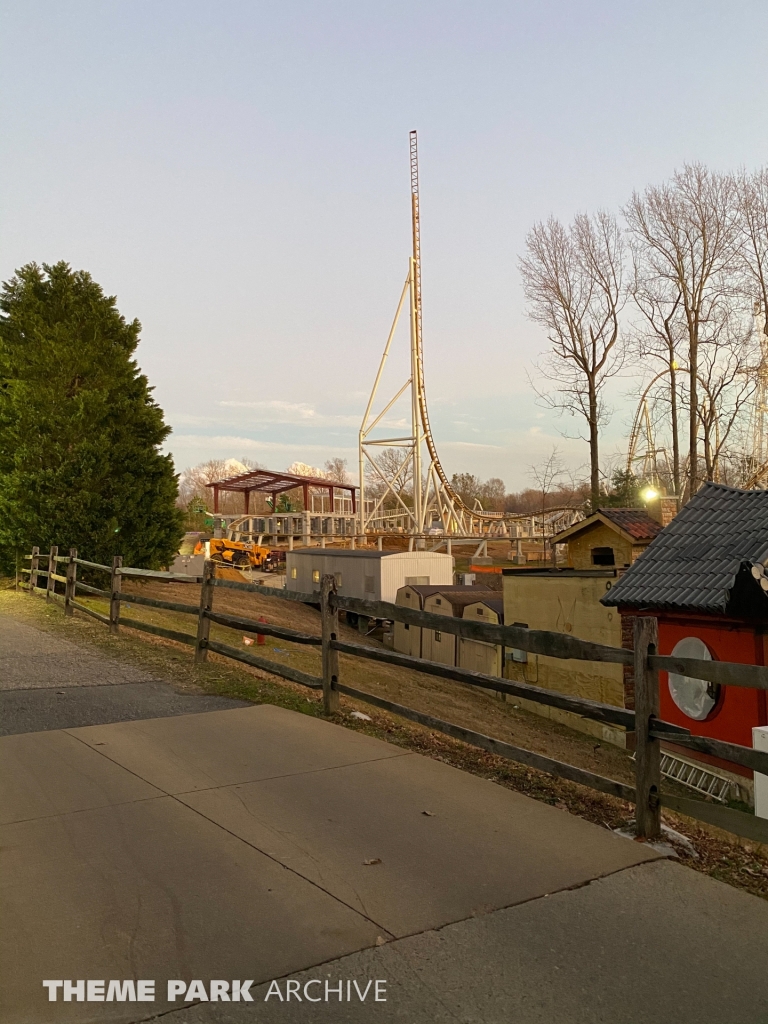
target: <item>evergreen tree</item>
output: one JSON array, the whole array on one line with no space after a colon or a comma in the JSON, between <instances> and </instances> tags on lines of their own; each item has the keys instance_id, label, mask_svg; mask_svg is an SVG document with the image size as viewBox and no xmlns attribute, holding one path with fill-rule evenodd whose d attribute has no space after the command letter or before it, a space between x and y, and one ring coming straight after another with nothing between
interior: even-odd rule
<instances>
[{"instance_id":1,"label":"evergreen tree","mask_svg":"<svg viewBox=\"0 0 768 1024\"><path fill-rule=\"evenodd\" d=\"M641 493L644 486L644 482L625 470L617 469L614 473L612 479L612 490L601 498L600 504L605 507L642 508L643 504Z\"/></svg>"},{"instance_id":2,"label":"evergreen tree","mask_svg":"<svg viewBox=\"0 0 768 1024\"><path fill-rule=\"evenodd\" d=\"M178 489L171 456L160 453L160 446L171 431L133 357L142 327L138 321L127 322L117 309L115 298L107 296L89 274L61 262L40 267L33 263L22 267L0 292L0 564L7 572L19 556L38 544L42 552L55 543L63 553L76 546L81 557L109 565L114 554L122 554L127 566L159 568L172 561L182 534L182 514L175 505Z\"/></svg>"}]
</instances>

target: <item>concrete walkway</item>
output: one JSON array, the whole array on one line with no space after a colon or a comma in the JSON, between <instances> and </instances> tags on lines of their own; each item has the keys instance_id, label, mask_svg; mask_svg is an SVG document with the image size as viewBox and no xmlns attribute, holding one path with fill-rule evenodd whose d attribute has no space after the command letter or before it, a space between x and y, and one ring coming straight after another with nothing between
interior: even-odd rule
<instances>
[{"instance_id":1,"label":"concrete walkway","mask_svg":"<svg viewBox=\"0 0 768 1024\"><path fill-rule=\"evenodd\" d=\"M6 736L0 739L0 1020L9 1024L162 1020L184 1024L258 1022L498 1022L755 1024L768 1018L768 905L659 857L653 851L561 811L432 760L319 720L270 706L249 707ZM48 1002L42 979L155 979L155 1002ZM252 1002L167 1003L166 984L168 980L252 980ZM361 1003L356 993L377 979L386 983L386 1001ZM271 979L288 979L305 998L286 1003L286 980L267 1002ZM330 982L330 1001L307 1002Z\"/></svg>"}]
</instances>

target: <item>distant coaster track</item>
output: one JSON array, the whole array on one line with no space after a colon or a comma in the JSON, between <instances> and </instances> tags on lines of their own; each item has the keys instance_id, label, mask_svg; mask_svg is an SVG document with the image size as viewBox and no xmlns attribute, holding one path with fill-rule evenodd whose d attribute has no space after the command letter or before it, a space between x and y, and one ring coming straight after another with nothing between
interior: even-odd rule
<instances>
[{"instance_id":1,"label":"distant coaster track","mask_svg":"<svg viewBox=\"0 0 768 1024\"><path fill-rule=\"evenodd\" d=\"M412 253L409 263L409 271L361 427L359 439L360 507L361 532L391 532L390 522L408 520L407 532L416 536L439 532L450 536L487 537L551 536L584 516L582 508L564 505L531 514L494 512L469 507L452 486L440 460L430 425L426 394L423 351L419 183L417 131L410 132L410 167L412 234ZM379 414L371 421L373 405L406 295L410 297L411 370L409 378ZM393 405L410 387L412 432L408 437L373 439L369 435ZM404 449L404 457L395 471L386 474L368 449L385 445ZM366 472L374 477L381 491L371 510L367 510L365 496ZM413 507L408 506L401 496L402 484L410 473L413 484ZM426 448L429 462L425 475L422 471L422 443ZM396 505L395 509L384 507L388 497Z\"/></svg>"}]
</instances>

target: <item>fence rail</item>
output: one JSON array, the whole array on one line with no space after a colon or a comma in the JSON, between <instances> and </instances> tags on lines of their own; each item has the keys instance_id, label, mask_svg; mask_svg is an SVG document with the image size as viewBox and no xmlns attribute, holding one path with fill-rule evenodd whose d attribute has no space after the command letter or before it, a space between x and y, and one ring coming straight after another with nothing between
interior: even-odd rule
<instances>
[{"instance_id":1,"label":"fence rail","mask_svg":"<svg viewBox=\"0 0 768 1024\"><path fill-rule=\"evenodd\" d=\"M72 601L70 606L108 625L110 624L110 620L109 616L104 615L91 608L76 601Z\"/></svg>"},{"instance_id":2,"label":"fence rail","mask_svg":"<svg viewBox=\"0 0 768 1024\"><path fill-rule=\"evenodd\" d=\"M226 626L247 632L271 636L298 644L322 646L322 639L287 627L276 626L241 617L210 611L206 616L210 621ZM199 609L195 609L196 614Z\"/></svg>"},{"instance_id":3,"label":"fence rail","mask_svg":"<svg viewBox=\"0 0 768 1024\"><path fill-rule=\"evenodd\" d=\"M322 679L296 669L250 653L243 652L238 649L217 641L209 640L205 643L207 649L224 656L283 677L292 681L313 689L322 689Z\"/></svg>"},{"instance_id":4,"label":"fence rail","mask_svg":"<svg viewBox=\"0 0 768 1024\"><path fill-rule=\"evenodd\" d=\"M80 581L76 581L76 589L95 596L100 596L109 599L112 592L84 584Z\"/></svg>"},{"instance_id":5,"label":"fence rail","mask_svg":"<svg viewBox=\"0 0 768 1024\"><path fill-rule=\"evenodd\" d=\"M338 609L355 612L372 618L403 622L423 628L438 630L461 637L557 658L621 664L633 664L633 652L582 640L558 632L529 629L521 627L483 623L435 614L384 602L375 602L340 596L334 592L331 601Z\"/></svg>"},{"instance_id":6,"label":"fence rail","mask_svg":"<svg viewBox=\"0 0 768 1024\"><path fill-rule=\"evenodd\" d=\"M75 564L83 566L89 568L111 572L110 567L97 563L77 558L75 558Z\"/></svg>"},{"instance_id":7,"label":"fence rail","mask_svg":"<svg viewBox=\"0 0 768 1024\"><path fill-rule=\"evenodd\" d=\"M121 625L195 648L195 660L203 663L211 652L322 692L326 714L336 712L340 693L486 751L635 804L638 836L655 839L660 833L660 812L662 806L754 840L768 843L768 822L745 812L696 799L661 793L661 740L673 743L768 775L768 752L699 736L658 716L658 671L665 670L726 685L768 689L768 668L657 655L657 620L644 616L635 619L634 650L613 648L553 632L481 623L430 613L384 602L368 601L337 595L334 576L323 576L320 593L304 594L231 580L216 579L214 563L206 562L203 577L124 567L119 555L110 567L78 558L74 548L68 556L58 556L55 547L47 557L33 548L26 589L63 604L67 615L75 608L117 631ZM340 680L339 654L385 663L526 699L634 732L636 742L634 787L427 714L350 686ZM339 610L377 619L385 619L554 658L634 666L636 709L631 710L522 683L416 658L375 646L339 640ZM213 610L216 588L314 605L321 611L321 636ZM322 648L322 677L209 638L211 623L244 632ZM201 584L199 605L160 600L122 591L122 578ZM130 604L197 617L197 635L122 616L121 605ZM103 590L77 581L77 565L110 573L110 590ZM78 590L109 600L108 616L75 600ZM68 564L66 576L38 568L40 557ZM56 582L65 583L65 595L56 592ZM46 587L36 586L37 577L46 577Z\"/></svg>"},{"instance_id":8,"label":"fence rail","mask_svg":"<svg viewBox=\"0 0 768 1024\"><path fill-rule=\"evenodd\" d=\"M116 571L118 575L126 577L139 577L162 580L168 582L192 583L199 584L203 577L169 572L120 567Z\"/></svg>"},{"instance_id":9,"label":"fence rail","mask_svg":"<svg viewBox=\"0 0 768 1024\"><path fill-rule=\"evenodd\" d=\"M727 686L734 686L768 690L768 667L721 662L656 655L650 655L649 660L650 666L655 669L670 672Z\"/></svg>"},{"instance_id":10,"label":"fence rail","mask_svg":"<svg viewBox=\"0 0 768 1024\"><path fill-rule=\"evenodd\" d=\"M123 602L164 610L172 611L184 614L189 614L197 616L199 613L199 606L182 603L165 601L134 594L122 594L121 592L119 599Z\"/></svg>"},{"instance_id":11,"label":"fence rail","mask_svg":"<svg viewBox=\"0 0 768 1024\"><path fill-rule=\"evenodd\" d=\"M634 711L541 688L534 685L510 680L394 652L345 641L331 640L332 648L346 654L387 663L475 686L529 699L542 704L581 715L603 723L621 726L632 732L634 728Z\"/></svg>"}]
</instances>

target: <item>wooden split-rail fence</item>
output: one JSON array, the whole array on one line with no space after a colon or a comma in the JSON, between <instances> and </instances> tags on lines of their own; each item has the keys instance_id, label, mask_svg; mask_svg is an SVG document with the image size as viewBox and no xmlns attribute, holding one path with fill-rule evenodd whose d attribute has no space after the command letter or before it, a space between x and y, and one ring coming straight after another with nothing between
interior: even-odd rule
<instances>
[{"instance_id":1,"label":"wooden split-rail fence","mask_svg":"<svg viewBox=\"0 0 768 1024\"><path fill-rule=\"evenodd\" d=\"M664 670L723 685L768 690L768 667L680 658L658 655L658 621L651 617L635 617L633 650L614 648L554 632L455 619L384 602L367 601L338 595L334 576L323 575L319 592L307 594L215 577L215 563L206 561L202 577L126 567L116 555L111 567L81 559L73 548L64 556L53 546L47 556L34 547L22 572L30 578L24 587L64 606L65 615L78 610L117 631L121 625L194 647L196 662L206 661L209 651L323 692L324 710L329 716L337 712L341 693L491 753L635 804L637 836L649 840L660 836L662 806L757 842L768 843L768 820L721 804L661 792L661 741L665 741L768 775L768 752L693 734L687 729L659 719L659 670ZM635 737L635 787L454 724L345 684L340 676L339 653L385 663L519 697L625 729ZM373 619L397 621L470 639L560 659L631 665L635 673L635 709L628 709L394 652L386 648L339 640L339 612L343 610ZM319 636L214 610L214 596L217 588L320 606L322 630ZM318 677L210 638L211 622L249 633L322 648L322 675ZM200 584L200 598L197 604L166 601L121 591L125 578ZM121 615L121 602L197 617L197 636ZM89 585L77 579L77 566L109 575L109 590ZM109 600L109 615L103 614L77 600L78 592ZM56 591L56 583L64 584L63 594Z\"/></svg>"}]
</instances>

